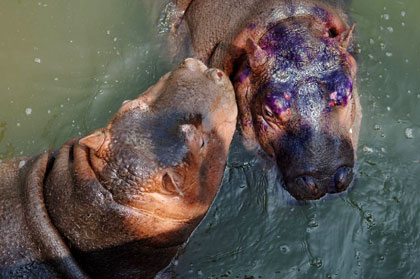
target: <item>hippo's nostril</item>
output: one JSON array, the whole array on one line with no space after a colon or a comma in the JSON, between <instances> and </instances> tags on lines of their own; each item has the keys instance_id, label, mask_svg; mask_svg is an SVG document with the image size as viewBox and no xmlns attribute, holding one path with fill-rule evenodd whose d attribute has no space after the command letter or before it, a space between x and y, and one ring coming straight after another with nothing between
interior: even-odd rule
<instances>
[{"instance_id":1,"label":"hippo's nostril","mask_svg":"<svg viewBox=\"0 0 420 279\"><path fill-rule=\"evenodd\" d=\"M352 180L353 176L353 171L351 167L340 167L336 172L334 176L334 183L337 191L340 192L346 190Z\"/></svg>"},{"instance_id":2,"label":"hippo's nostril","mask_svg":"<svg viewBox=\"0 0 420 279\"><path fill-rule=\"evenodd\" d=\"M309 190L314 193L318 193L318 188L316 183L313 177L306 175L302 176L301 176L296 179L296 184L305 189L305 188Z\"/></svg>"}]
</instances>

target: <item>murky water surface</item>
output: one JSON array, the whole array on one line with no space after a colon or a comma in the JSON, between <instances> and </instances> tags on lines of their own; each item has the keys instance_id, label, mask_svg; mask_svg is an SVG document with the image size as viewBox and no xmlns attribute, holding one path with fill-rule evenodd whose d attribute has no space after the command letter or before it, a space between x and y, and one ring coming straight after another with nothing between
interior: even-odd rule
<instances>
[{"instance_id":1,"label":"murky water surface","mask_svg":"<svg viewBox=\"0 0 420 279\"><path fill-rule=\"evenodd\" d=\"M420 2L413 0L353 0L349 13L357 25L360 94L364 112L359 147L357 180L352 191L338 198L301 206L288 204L274 184L270 174L253 154L246 152L240 143L240 137L236 136L232 146L222 188L208 215L193 235L177 261L175 270L179 278L420 278L420 196L418 192L420 176L420 31L418 27L418 14ZM161 53L167 26L161 12L166 1L139 1L117 0L66 1L62 0L35 1L13 0L0 2L0 160L8 157L36 154L49 148L56 148L72 137L82 135L105 124L125 99L134 98L172 67Z\"/></svg>"}]
</instances>

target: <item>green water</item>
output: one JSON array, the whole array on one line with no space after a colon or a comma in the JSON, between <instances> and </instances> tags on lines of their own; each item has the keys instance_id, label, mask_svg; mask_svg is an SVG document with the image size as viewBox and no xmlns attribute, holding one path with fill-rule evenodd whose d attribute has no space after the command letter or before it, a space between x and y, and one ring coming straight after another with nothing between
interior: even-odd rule
<instances>
[{"instance_id":1,"label":"green water","mask_svg":"<svg viewBox=\"0 0 420 279\"><path fill-rule=\"evenodd\" d=\"M420 9L420 2L413 0L353 0L349 14L357 24L357 37L359 53L359 88L364 115L359 143L357 180L351 192L338 198L303 206L288 205L274 184L270 172L266 171L253 154L245 152L237 135L232 146L223 186L208 215L192 236L176 263L176 278L420 278L420 196L418 192L420 173L420 33L417 16ZM172 67L161 54L167 29L162 13L165 1L82 0L15 1L9 0L0 2L0 159L15 156L36 154L46 149L58 147L68 139L104 125L125 99L134 98Z\"/></svg>"}]
</instances>

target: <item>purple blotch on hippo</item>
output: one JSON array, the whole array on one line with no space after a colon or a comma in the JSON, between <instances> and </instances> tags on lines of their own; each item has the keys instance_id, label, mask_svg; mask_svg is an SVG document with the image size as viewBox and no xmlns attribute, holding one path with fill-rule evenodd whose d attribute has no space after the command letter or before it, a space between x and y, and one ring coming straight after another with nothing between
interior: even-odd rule
<instances>
[{"instance_id":1,"label":"purple blotch on hippo","mask_svg":"<svg viewBox=\"0 0 420 279\"><path fill-rule=\"evenodd\" d=\"M350 25L346 15L335 1L301 0L243 0L239 1L205 0L176 0L177 7L184 11L173 33L174 43L189 41L194 55L211 66L222 68L230 77L234 84L239 113L239 121L243 137L248 146L259 146L282 173L284 187L296 200L312 200L346 190L352 181L361 115L361 111L356 83L357 64L348 49L351 44L354 25Z\"/></svg>"}]
</instances>

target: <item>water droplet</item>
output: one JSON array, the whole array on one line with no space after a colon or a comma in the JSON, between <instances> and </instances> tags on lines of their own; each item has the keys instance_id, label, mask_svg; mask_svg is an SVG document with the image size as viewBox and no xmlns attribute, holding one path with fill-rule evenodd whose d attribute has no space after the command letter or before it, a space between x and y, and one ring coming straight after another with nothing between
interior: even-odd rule
<instances>
[{"instance_id":1,"label":"water droplet","mask_svg":"<svg viewBox=\"0 0 420 279\"><path fill-rule=\"evenodd\" d=\"M30 108L26 108L25 111L26 115L30 115L32 113L32 109Z\"/></svg>"},{"instance_id":2,"label":"water droplet","mask_svg":"<svg viewBox=\"0 0 420 279\"><path fill-rule=\"evenodd\" d=\"M36 63L41 63L41 59L39 58L35 58L34 61Z\"/></svg>"},{"instance_id":3,"label":"water droplet","mask_svg":"<svg viewBox=\"0 0 420 279\"><path fill-rule=\"evenodd\" d=\"M413 130L410 128L406 128L405 133L406 138L408 139L412 139L414 138L413 134Z\"/></svg>"},{"instance_id":4,"label":"water droplet","mask_svg":"<svg viewBox=\"0 0 420 279\"><path fill-rule=\"evenodd\" d=\"M373 149L367 146L364 146L362 150L364 151L362 152L369 153L373 153Z\"/></svg>"},{"instance_id":5,"label":"water droplet","mask_svg":"<svg viewBox=\"0 0 420 279\"><path fill-rule=\"evenodd\" d=\"M20 161L18 167L19 169L23 167L26 163L25 161Z\"/></svg>"}]
</instances>

